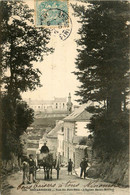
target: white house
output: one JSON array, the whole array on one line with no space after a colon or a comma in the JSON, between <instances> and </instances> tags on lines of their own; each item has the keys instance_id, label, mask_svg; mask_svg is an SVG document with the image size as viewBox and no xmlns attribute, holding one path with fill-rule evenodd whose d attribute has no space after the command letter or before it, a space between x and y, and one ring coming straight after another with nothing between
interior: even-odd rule
<instances>
[{"instance_id":1,"label":"white house","mask_svg":"<svg viewBox=\"0 0 130 195\"><path fill-rule=\"evenodd\" d=\"M88 106L87 104L83 104L72 113L70 115L63 119L64 123L64 161L67 162L71 158L75 165L76 163L77 165L78 156L76 156L76 151L78 150L75 150L76 146L80 144L81 141L85 138L87 142L87 138L90 133L86 127L87 124L89 123L91 115L88 111L87 113L86 107ZM87 145L81 149L83 149L83 153L81 157L80 155L80 160L86 155L87 149Z\"/></svg>"},{"instance_id":2,"label":"white house","mask_svg":"<svg viewBox=\"0 0 130 195\"><path fill-rule=\"evenodd\" d=\"M56 122L56 126L48 133L46 137L47 139L47 145L49 148L51 153L53 153L53 157L56 158L57 156L57 149L59 144L58 141L58 133L63 127L63 121L61 120Z\"/></svg>"},{"instance_id":3,"label":"white house","mask_svg":"<svg viewBox=\"0 0 130 195\"><path fill-rule=\"evenodd\" d=\"M62 125L62 127L58 132L58 142L57 155L60 161L60 163L62 163L64 159L64 128Z\"/></svg>"}]
</instances>

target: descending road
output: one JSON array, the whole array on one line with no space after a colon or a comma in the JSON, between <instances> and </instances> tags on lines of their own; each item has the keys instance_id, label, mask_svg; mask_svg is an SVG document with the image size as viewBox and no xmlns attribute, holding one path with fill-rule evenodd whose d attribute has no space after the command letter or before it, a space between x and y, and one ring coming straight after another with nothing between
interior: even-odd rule
<instances>
[{"instance_id":1,"label":"descending road","mask_svg":"<svg viewBox=\"0 0 130 195\"><path fill-rule=\"evenodd\" d=\"M20 185L22 181L22 172L18 172L10 175L7 179L5 184L5 188L2 193L2 195L28 195L43 194L48 195L52 194L55 195L60 194L69 195L76 194L99 195L129 195L128 188L113 187L113 185L109 183L103 182L101 180L97 179L92 179L88 178L86 179L82 179L75 175L76 174L70 175L68 175L67 172L66 168L61 168L60 173L60 177L58 181L56 178L56 170L53 170L53 177L52 181L47 181L43 180L43 173L40 169L37 174L37 183L33 184L29 184L20 186Z\"/></svg>"}]
</instances>

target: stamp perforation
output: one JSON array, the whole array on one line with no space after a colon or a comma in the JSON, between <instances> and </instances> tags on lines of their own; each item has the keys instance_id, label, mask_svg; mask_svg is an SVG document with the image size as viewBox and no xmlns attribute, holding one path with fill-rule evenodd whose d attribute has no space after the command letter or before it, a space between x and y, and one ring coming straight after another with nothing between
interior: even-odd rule
<instances>
[{"instance_id":1,"label":"stamp perforation","mask_svg":"<svg viewBox=\"0 0 130 195\"><path fill-rule=\"evenodd\" d=\"M35 8L35 27L53 28L68 28L69 26L70 21L69 14L69 0L50 0L50 5L48 7L50 8L46 8L44 6L47 4L49 4L49 0L48 1L44 0L34 0ZM40 20L38 17L38 12L40 12L41 12L41 10L39 11L38 8L38 2L44 3L43 4L43 7L46 9L43 9L44 11L43 10L44 14L46 10L46 17L42 15L40 15ZM51 14L54 15L55 12L57 14L57 18L52 20L50 20ZM62 3L61 6L63 8L63 5L65 5L64 9L63 9L60 8L60 3L58 2L65 2L65 4ZM51 7L52 2L55 6L56 5L56 7ZM42 4L40 4L39 9L41 5L42 7ZM41 22L40 24L37 22ZM56 4L57 2L59 4ZM61 13L61 18L60 16ZM48 18L48 22L47 20Z\"/></svg>"}]
</instances>

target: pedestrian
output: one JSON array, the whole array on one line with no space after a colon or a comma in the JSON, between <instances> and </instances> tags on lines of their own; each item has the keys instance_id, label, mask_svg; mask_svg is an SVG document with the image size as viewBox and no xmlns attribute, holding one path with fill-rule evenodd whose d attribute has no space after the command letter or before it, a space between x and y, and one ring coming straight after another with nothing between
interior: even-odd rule
<instances>
[{"instance_id":1,"label":"pedestrian","mask_svg":"<svg viewBox=\"0 0 130 195\"><path fill-rule=\"evenodd\" d=\"M84 158L83 158L80 164L81 170L80 177L81 179L84 172L84 180L86 176L86 169L88 166L88 161Z\"/></svg>"},{"instance_id":2,"label":"pedestrian","mask_svg":"<svg viewBox=\"0 0 130 195\"><path fill-rule=\"evenodd\" d=\"M57 174L57 179L59 179L59 175L60 167L59 161L58 161L56 166Z\"/></svg>"},{"instance_id":3,"label":"pedestrian","mask_svg":"<svg viewBox=\"0 0 130 195\"><path fill-rule=\"evenodd\" d=\"M55 170L56 167L56 159L53 160L53 166Z\"/></svg>"},{"instance_id":4,"label":"pedestrian","mask_svg":"<svg viewBox=\"0 0 130 195\"><path fill-rule=\"evenodd\" d=\"M32 180L35 184L36 181L36 177L35 179L36 175L35 173L36 169L36 164L34 160L33 159L33 154L30 154L29 157L29 181L32 182Z\"/></svg>"},{"instance_id":5,"label":"pedestrian","mask_svg":"<svg viewBox=\"0 0 130 195\"><path fill-rule=\"evenodd\" d=\"M72 163L71 159L69 159L68 166L68 176L70 172L71 174L72 176L72 171L73 161Z\"/></svg>"},{"instance_id":6,"label":"pedestrian","mask_svg":"<svg viewBox=\"0 0 130 195\"><path fill-rule=\"evenodd\" d=\"M29 177L29 164L27 156L24 156L22 160L22 164L23 174L23 179L22 184L30 184Z\"/></svg>"}]
</instances>

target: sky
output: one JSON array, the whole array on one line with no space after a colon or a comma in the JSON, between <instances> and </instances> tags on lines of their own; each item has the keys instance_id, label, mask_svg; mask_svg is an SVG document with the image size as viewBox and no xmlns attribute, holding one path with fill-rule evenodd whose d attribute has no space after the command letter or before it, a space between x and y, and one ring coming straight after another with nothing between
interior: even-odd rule
<instances>
[{"instance_id":1,"label":"sky","mask_svg":"<svg viewBox=\"0 0 130 195\"><path fill-rule=\"evenodd\" d=\"M72 21L72 31L70 35L65 41L61 40L58 33L56 34L52 33L51 38L51 42L50 40L49 46L54 48L55 49L54 53L51 54L47 56L45 56L43 61L38 63L34 62L34 67L38 67L42 73L40 80L43 87L39 88L36 90L32 92L26 92L22 95L24 100L25 99L29 99L27 98L42 100L49 100L54 98L55 97L68 97L69 92L70 92L72 97L72 101L73 101L78 98L74 95L76 90L78 90L77 86L79 86L80 85L76 77L72 72L76 70L75 67L75 59L77 55L77 51L76 50L77 46L75 41L78 37L77 33L79 26L78 21L77 23L77 18L72 15L73 11L70 5L69 7L69 15ZM34 8L34 4L33 1L29 0L27 2L30 7L30 8Z\"/></svg>"}]
</instances>

